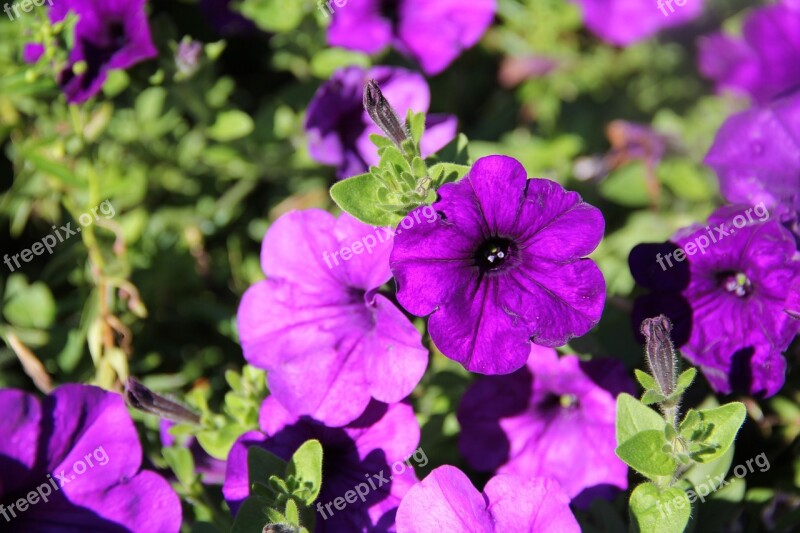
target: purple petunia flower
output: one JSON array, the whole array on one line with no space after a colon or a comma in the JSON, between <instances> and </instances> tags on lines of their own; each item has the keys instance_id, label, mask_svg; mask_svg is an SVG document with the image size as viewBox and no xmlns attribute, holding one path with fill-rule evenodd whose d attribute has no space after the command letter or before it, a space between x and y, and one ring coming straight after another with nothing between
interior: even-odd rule
<instances>
[{"instance_id":1,"label":"purple petunia flower","mask_svg":"<svg viewBox=\"0 0 800 533\"><path fill-rule=\"evenodd\" d=\"M326 14L333 10L333 20L328 31L328 41L332 45L374 54L390 45L402 53L415 59L429 76L443 72L464 50L472 47L478 42L493 20L496 8L496 0L471 0L467 2L451 0L346 0L343 6L335 7L341 3L327 3L328 7L319 6Z\"/></svg>"},{"instance_id":2,"label":"purple petunia flower","mask_svg":"<svg viewBox=\"0 0 800 533\"><path fill-rule=\"evenodd\" d=\"M410 405L403 403L388 405L373 401L359 419L342 428L330 428L308 417L296 418L284 409L272 396L265 400L260 413L260 425L263 432L249 432L239 438L230 452L223 493L227 502L235 512L243 501L248 497L250 488L247 464L247 451L250 446L260 446L286 461L307 440L318 439L323 447L323 481L316 507L316 532L352 532L393 531L396 510L402 498L417 479L409 459L420 454L427 459L421 449L417 449L420 436L420 429ZM336 499L343 500L346 494L355 491L360 495L353 503L348 500L345 510L331 506Z\"/></svg>"},{"instance_id":3,"label":"purple petunia flower","mask_svg":"<svg viewBox=\"0 0 800 533\"><path fill-rule=\"evenodd\" d=\"M558 357L553 349L533 346L527 367L505 376L487 376L474 383L463 396L458 412L458 418L461 425L460 449L470 466L478 470L517 475L522 478L549 477L558 481L568 495L580 506L585 506L598 496L613 496L616 488L627 489L627 466L616 456L615 417L617 395L622 392L635 393L634 387L619 361L604 359L581 361L575 356Z\"/></svg>"},{"instance_id":4,"label":"purple petunia flower","mask_svg":"<svg viewBox=\"0 0 800 533\"><path fill-rule=\"evenodd\" d=\"M712 387L718 392L747 391L755 395L772 396L780 390L785 378L786 362L782 354L800 331L800 321L793 320L786 312L787 291L800 276L800 258L792 234L775 220L770 220L763 203L751 208L731 206L717 210L709 219L707 226L697 225L679 231L668 245L640 245L633 249L629 261L636 282L655 292L636 301L633 315L636 329L641 319L666 314L674 324L673 339L687 359L701 368Z\"/></svg>"},{"instance_id":5,"label":"purple petunia flower","mask_svg":"<svg viewBox=\"0 0 800 533\"><path fill-rule=\"evenodd\" d=\"M601 272L591 260L580 260L595 249L603 236L604 220L599 210L583 202L577 193L566 191L557 183L544 179L527 179L525 170L518 161L506 156L490 156L478 160L462 180L442 186L439 190L440 199L432 205L441 216L434 223L416 226L396 236L390 264L398 284L397 297L401 305L416 316L430 315L428 328L431 337L443 354L459 362L471 371L488 374L510 373L524 366L533 343L549 346L562 346L572 337L584 334L598 322L604 305L605 285Z\"/></svg>"},{"instance_id":6,"label":"purple petunia flower","mask_svg":"<svg viewBox=\"0 0 800 533\"><path fill-rule=\"evenodd\" d=\"M427 365L428 353L421 343L421 335L409 320L377 289L392 277L387 263L392 241L383 230L370 227L345 214L337 219L320 209L286 214L275 222L263 239L262 266L268 279L253 286L244 295L238 313L238 326L245 358L254 366L267 369L271 392L293 415L307 414L332 426L345 425L358 417L372 398L389 403L398 402L410 394L421 378Z\"/></svg>"},{"instance_id":7,"label":"purple petunia flower","mask_svg":"<svg viewBox=\"0 0 800 533\"><path fill-rule=\"evenodd\" d=\"M52 4L49 13L50 18L54 23L63 20L70 10L80 17L75 29L75 43L69 57L69 65L61 72L59 83L69 103L80 103L100 92L109 70L128 68L142 61L157 56L157 51L152 41L147 18L144 7L146 0L63 0ZM85 70L80 74L73 73L73 66L79 62L85 62Z\"/></svg>"},{"instance_id":8,"label":"purple petunia flower","mask_svg":"<svg viewBox=\"0 0 800 533\"><path fill-rule=\"evenodd\" d=\"M699 16L703 9L703 0L656 0L652 1L638 0L572 0L581 6L583 12L585 25L590 31L610 44L626 46L650 37L665 29L686 24Z\"/></svg>"},{"instance_id":9,"label":"purple petunia flower","mask_svg":"<svg viewBox=\"0 0 800 533\"><path fill-rule=\"evenodd\" d=\"M787 2L782 2L753 10L744 22L743 39L735 38L722 33L713 34L700 41L699 69L702 74L715 82L718 91L729 90L750 95L756 101L765 102L778 95L800 87L800 70L796 66L796 59L800 49L800 6Z\"/></svg>"},{"instance_id":10,"label":"purple petunia flower","mask_svg":"<svg viewBox=\"0 0 800 533\"><path fill-rule=\"evenodd\" d=\"M731 203L755 205L763 202L772 212L773 217L790 224L797 221L800 210L800 93L747 110L729 118L720 129L704 162L716 171L720 181L722 195Z\"/></svg>"},{"instance_id":11,"label":"purple petunia flower","mask_svg":"<svg viewBox=\"0 0 800 533\"><path fill-rule=\"evenodd\" d=\"M403 499L397 513L397 533L429 533L435 531L474 533L499 533L529 531L548 533L579 533L580 527L569 507L569 498L556 481L544 478L532 478L528 479L507 475L496 476L487 483L481 495L465 474L453 466L445 465L435 469L421 482L412 488Z\"/></svg>"},{"instance_id":12,"label":"purple petunia flower","mask_svg":"<svg viewBox=\"0 0 800 533\"><path fill-rule=\"evenodd\" d=\"M177 496L166 481L154 472L140 470L142 455L138 434L120 396L92 386L63 385L41 401L31 394L13 389L0 390L0 436L0 470L3 474L0 484L0 523L5 531L48 533L91 531L159 533L178 532L181 525L181 505Z\"/></svg>"},{"instance_id":13,"label":"purple petunia flower","mask_svg":"<svg viewBox=\"0 0 800 533\"><path fill-rule=\"evenodd\" d=\"M372 122L363 106L363 92L366 82L370 79L376 80L386 98L404 119L409 109L418 112L427 112L430 104L430 91L424 78L420 75L402 68L377 66L367 70L354 66L336 71L328 82L322 85L309 104L305 126L308 133L311 156L320 163L337 166L337 177L344 178L367 172L368 167L379 164L377 149L368 137L372 134L382 134L380 129ZM456 135L457 121L452 115L434 115L427 116L426 131L421 142L422 157L430 156L450 142Z\"/></svg>"}]
</instances>

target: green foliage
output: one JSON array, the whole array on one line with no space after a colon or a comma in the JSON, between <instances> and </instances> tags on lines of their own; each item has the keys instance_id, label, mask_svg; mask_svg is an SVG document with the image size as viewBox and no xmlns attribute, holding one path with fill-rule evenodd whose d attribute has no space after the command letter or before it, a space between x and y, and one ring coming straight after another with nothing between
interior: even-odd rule
<instances>
[{"instance_id":1,"label":"green foliage","mask_svg":"<svg viewBox=\"0 0 800 533\"><path fill-rule=\"evenodd\" d=\"M635 488L631 494L630 501L630 508L635 531L650 533L671 533L683 531L689 521L691 510L691 505L688 497L684 491L674 487L662 489L651 483L643 483Z\"/></svg>"}]
</instances>

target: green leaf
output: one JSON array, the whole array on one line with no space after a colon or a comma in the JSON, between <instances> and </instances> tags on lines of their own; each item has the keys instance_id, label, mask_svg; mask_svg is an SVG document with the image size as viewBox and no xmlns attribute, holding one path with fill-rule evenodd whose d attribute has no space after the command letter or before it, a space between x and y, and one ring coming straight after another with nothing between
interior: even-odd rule
<instances>
[{"instance_id":1,"label":"green leaf","mask_svg":"<svg viewBox=\"0 0 800 533\"><path fill-rule=\"evenodd\" d=\"M341 48L325 48L313 56L310 67L312 74L318 78L325 79L329 79L333 73L335 71L342 67L357 65L364 67L370 67L370 60L368 55L361 53L351 51Z\"/></svg>"},{"instance_id":2,"label":"green leaf","mask_svg":"<svg viewBox=\"0 0 800 533\"><path fill-rule=\"evenodd\" d=\"M143 125L147 125L159 119L162 115L167 92L163 87L151 87L141 92L136 99L135 106L135 111L138 122Z\"/></svg>"},{"instance_id":3,"label":"green leaf","mask_svg":"<svg viewBox=\"0 0 800 533\"><path fill-rule=\"evenodd\" d=\"M695 487L703 483L707 483L709 479L714 480L721 476L725 476L727 473L733 460L735 447L731 446L728 450L715 460L702 463L694 463L692 467L687 471L683 478Z\"/></svg>"},{"instance_id":4,"label":"green leaf","mask_svg":"<svg viewBox=\"0 0 800 533\"><path fill-rule=\"evenodd\" d=\"M420 142L425 131L425 113L416 113L412 110L409 109L406 120L407 127L414 141L418 146Z\"/></svg>"},{"instance_id":5,"label":"green leaf","mask_svg":"<svg viewBox=\"0 0 800 533\"><path fill-rule=\"evenodd\" d=\"M746 416L746 408L744 404L739 402L733 402L717 408L704 410L690 410L679 429L681 436L689 442L692 450L692 443L698 448L693 458L699 462L709 462L721 457L733 443L736 436Z\"/></svg>"},{"instance_id":6,"label":"green leaf","mask_svg":"<svg viewBox=\"0 0 800 533\"><path fill-rule=\"evenodd\" d=\"M626 207L646 207L650 202L647 186L647 176L645 164L639 161L633 161L613 171L599 186L599 192L605 198Z\"/></svg>"},{"instance_id":7,"label":"green leaf","mask_svg":"<svg viewBox=\"0 0 800 533\"><path fill-rule=\"evenodd\" d=\"M641 370L635 368L634 372L637 380L642 386L646 390L659 390L658 386L655 380L652 376Z\"/></svg>"},{"instance_id":8,"label":"green leaf","mask_svg":"<svg viewBox=\"0 0 800 533\"><path fill-rule=\"evenodd\" d=\"M691 505L685 492L674 487L662 491L652 483L645 483L636 487L630 496L630 509L632 516L635 530L645 533L682 533L688 523L691 512Z\"/></svg>"},{"instance_id":9,"label":"green leaf","mask_svg":"<svg viewBox=\"0 0 800 533\"><path fill-rule=\"evenodd\" d=\"M238 110L222 111L217 117L216 121L208 130L208 135L213 139L220 142L227 142L247 136L254 130L254 123L251 117L247 114Z\"/></svg>"},{"instance_id":10,"label":"green leaf","mask_svg":"<svg viewBox=\"0 0 800 533\"><path fill-rule=\"evenodd\" d=\"M370 140L379 150L390 146L394 146L394 143L389 139L381 135L377 134L370 134L369 137Z\"/></svg>"},{"instance_id":11,"label":"green leaf","mask_svg":"<svg viewBox=\"0 0 800 533\"><path fill-rule=\"evenodd\" d=\"M261 29L269 33L286 32L296 29L303 19L305 3L296 1L288 2L281 0L245 0L239 6L239 10L243 15L251 20Z\"/></svg>"},{"instance_id":12,"label":"green leaf","mask_svg":"<svg viewBox=\"0 0 800 533\"><path fill-rule=\"evenodd\" d=\"M236 439L247 431L247 428L237 423L230 423L222 427L211 430L205 430L197 434L198 442L208 454L217 459L226 460L230 451Z\"/></svg>"},{"instance_id":13,"label":"green leaf","mask_svg":"<svg viewBox=\"0 0 800 533\"><path fill-rule=\"evenodd\" d=\"M70 186L82 188L85 186L84 181L80 178L66 166L51 160L44 156L32 150L22 150L21 155L24 159L32 164L37 170L55 177L65 184Z\"/></svg>"},{"instance_id":14,"label":"green leaf","mask_svg":"<svg viewBox=\"0 0 800 533\"><path fill-rule=\"evenodd\" d=\"M231 529L231 533L249 533L260 532L268 522L267 515L265 511L267 507L267 502L261 498L251 497L244 501L237 514L236 519Z\"/></svg>"},{"instance_id":15,"label":"green leaf","mask_svg":"<svg viewBox=\"0 0 800 533\"><path fill-rule=\"evenodd\" d=\"M56 303L47 285L42 282L36 282L30 285L26 284L23 276L19 274L13 274L10 278L19 279L21 282L18 289L9 292L11 293L3 308L3 314L10 323L16 326L25 328L44 329L50 327L56 317ZM8 284L11 285L11 279Z\"/></svg>"},{"instance_id":16,"label":"green leaf","mask_svg":"<svg viewBox=\"0 0 800 533\"><path fill-rule=\"evenodd\" d=\"M683 372L682 372L678 378L676 388L671 397L676 398L680 397L683 393L691 384L696 377L697 371L695 368L690 368Z\"/></svg>"},{"instance_id":17,"label":"green leaf","mask_svg":"<svg viewBox=\"0 0 800 533\"><path fill-rule=\"evenodd\" d=\"M650 405L663 402L666 400L665 396L653 390L648 390L642 395L641 402L646 405Z\"/></svg>"},{"instance_id":18,"label":"green leaf","mask_svg":"<svg viewBox=\"0 0 800 533\"><path fill-rule=\"evenodd\" d=\"M650 430L655 430L662 431L666 423L662 417L655 411L647 407L634 397L625 393L621 393L617 399L616 430L616 435L617 443L620 444L628 440L641 431Z\"/></svg>"},{"instance_id":19,"label":"green leaf","mask_svg":"<svg viewBox=\"0 0 800 533\"><path fill-rule=\"evenodd\" d=\"M471 170L469 166L450 163L438 163L430 167L429 172L433 182L433 186L437 189L446 183L456 182L466 175Z\"/></svg>"},{"instance_id":20,"label":"green leaf","mask_svg":"<svg viewBox=\"0 0 800 533\"><path fill-rule=\"evenodd\" d=\"M377 193L384 185L373 175L368 173L359 175L340 181L333 185L330 191L331 197L341 209L363 222L375 226L395 226L402 220L402 216L395 213L385 211L379 207L382 202Z\"/></svg>"},{"instance_id":21,"label":"green leaf","mask_svg":"<svg viewBox=\"0 0 800 533\"><path fill-rule=\"evenodd\" d=\"M311 505L317 497L321 488L322 480L322 471L323 451L320 442L316 440L308 440L293 455L286 470L286 478L292 476L299 482L301 490L294 492L306 505Z\"/></svg>"},{"instance_id":22,"label":"green leaf","mask_svg":"<svg viewBox=\"0 0 800 533\"><path fill-rule=\"evenodd\" d=\"M163 448L162 453L168 464L175 474L179 482L185 487L190 487L196 479L194 460L191 453L188 448Z\"/></svg>"},{"instance_id":23,"label":"green leaf","mask_svg":"<svg viewBox=\"0 0 800 533\"><path fill-rule=\"evenodd\" d=\"M288 523L295 525L300 525L300 521L299 512L297 505L294 499L289 499L286 503L285 512L285 516Z\"/></svg>"},{"instance_id":24,"label":"green leaf","mask_svg":"<svg viewBox=\"0 0 800 533\"><path fill-rule=\"evenodd\" d=\"M667 476L673 474L677 465L673 457L662 450L667 443L663 430L643 430L622 443L616 450L617 456L630 466L642 474L652 479L661 476Z\"/></svg>"},{"instance_id":25,"label":"green leaf","mask_svg":"<svg viewBox=\"0 0 800 533\"><path fill-rule=\"evenodd\" d=\"M288 463L270 452L257 446L251 446L248 450L247 458L249 481L251 484L259 482L265 484L271 476L282 476L286 470Z\"/></svg>"}]
</instances>

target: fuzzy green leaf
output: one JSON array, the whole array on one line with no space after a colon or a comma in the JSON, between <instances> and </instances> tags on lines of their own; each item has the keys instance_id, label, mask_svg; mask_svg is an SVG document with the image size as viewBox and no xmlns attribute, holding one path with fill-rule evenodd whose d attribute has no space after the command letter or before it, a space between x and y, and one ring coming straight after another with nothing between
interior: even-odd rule
<instances>
[{"instance_id":1,"label":"fuzzy green leaf","mask_svg":"<svg viewBox=\"0 0 800 533\"><path fill-rule=\"evenodd\" d=\"M672 456L662 450L667 443L663 431L653 429L639 432L616 448L616 455L630 466L642 474L652 479L661 476L667 476L673 474L676 467L676 463Z\"/></svg>"},{"instance_id":2,"label":"fuzzy green leaf","mask_svg":"<svg viewBox=\"0 0 800 533\"><path fill-rule=\"evenodd\" d=\"M691 504L685 492L674 487L662 491L652 483L644 483L635 488L630 497L630 509L634 524L635 531L650 533L682 533L688 523L691 512Z\"/></svg>"}]
</instances>

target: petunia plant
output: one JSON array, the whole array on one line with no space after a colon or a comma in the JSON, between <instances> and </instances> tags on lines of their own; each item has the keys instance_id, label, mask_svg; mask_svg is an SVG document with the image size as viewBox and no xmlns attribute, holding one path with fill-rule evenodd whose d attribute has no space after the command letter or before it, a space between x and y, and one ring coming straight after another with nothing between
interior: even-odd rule
<instances>
[{"instance_id":1,"label":"petunia plant","mask_svg":"<svg viewBox=\"0 0 800 533\"><path fill-rule=\"evenodd\" d=\"M708 465L723 478L729 466L723 457L730 448L746 416L746 409L743 403L734 402L710 409L690 409L680 421L679 410L682 397L696 376L696 370L691 368L678 375L677 357L670 336L672 325L668 318L661 316L643 320L641 331L646 340L646 357L651 373L636 370L636 378L645 390L640 400L624 393L618 397L616 425L617 456L648 480L634 489L630 497L630 511L633 523L639 531L666 533L683 532L688 523L696 496L690 472L699 465ZM660 413L649 407L656 406Z\"/></svg>"},{"instance_id":2,"label":"petunia plant","mask_svg":"<svg viewBox=\"0 0 800 533\"><path fill-rule=\"evenodd\" d=\"M364 107L372 121L381 129L385 136L374 134L368 136L376 147L380 158L378 165L370 167L369 171L336 183L331 189L331 197L342 209L363 222L377 226L395 226L412 210L420 205L433 203L436 199L436 190L445 183L458 180L468 172L466 147L467 141L463 134L442 150L445 151L438 157L445 158L450 156L453 160L439 161L434 157L424 160L421 145L426 127L425 113L408 112L405 123L401 123L397 112L383 94L375 80L369 80L364 89Z\"/></svg>"}]
</instances>

